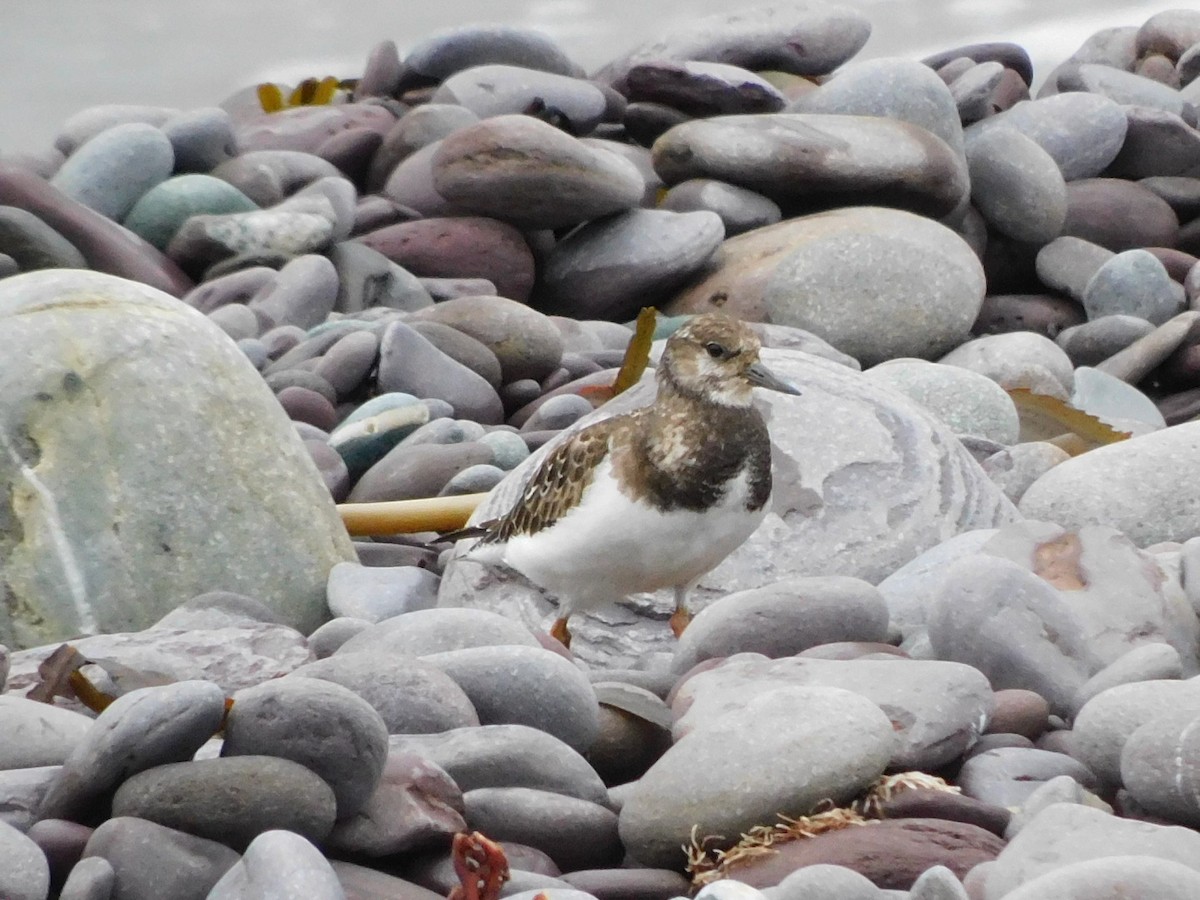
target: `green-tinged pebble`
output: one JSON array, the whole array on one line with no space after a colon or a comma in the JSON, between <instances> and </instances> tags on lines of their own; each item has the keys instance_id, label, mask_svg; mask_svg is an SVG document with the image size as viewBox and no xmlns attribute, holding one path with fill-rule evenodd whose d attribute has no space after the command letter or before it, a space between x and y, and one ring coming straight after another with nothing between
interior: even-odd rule
<instances>
[{"instance_id":1,"label":"green-tinged pebble","mask_svg":"<svg viewBox=\"0 0 1200 900\"><path fill-rule=\"evenodd\" d=\"M383 410L374 415L343 423L330 434L329 444L343 458L352 479L356 479L382 458L405 437L428 420L428 408L423 404L416 403Z\"/></svg>"},{"instance_id":2,"label":"green-tinged pebble","mask_svg":"<svg viewBox=\"0 0 1200 900\"><path fill-rule=\"evenodd\" d=\"M141 196L124 220L125 227L163 251L186 220L195 215L237 213L257 210L258 206L242 192L226 181L205 174L187 174L174 177L160 183Z\"/></svg>"},{"instance_id":3,"label":"green-tinged pebble","mask_svg":"<svg viewBox=\"0 0 1200 900\"><path fill-rule=\"evenodd\" d=\"M494 466L509 472L529 456L530 451L527 444L518 434L511 432L498 430L489 432L482 436L479 441L492 449Z\"/></svg>"}]
</instances>

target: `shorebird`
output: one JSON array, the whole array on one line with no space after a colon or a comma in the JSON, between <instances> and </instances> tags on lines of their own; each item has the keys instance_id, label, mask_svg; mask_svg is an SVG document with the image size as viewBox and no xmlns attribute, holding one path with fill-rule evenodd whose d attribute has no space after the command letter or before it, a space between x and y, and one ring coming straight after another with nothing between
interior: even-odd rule
<instances>
[{"instance_id":1,"label":"shorebird","mask_svg":"<svg viewBox=\"0 0 1200 900\"><path fill-rule=\"evenodd\" d=\"M553 448L531 476L514 506L502 516L466 531L483 537L464 555L468 559L511 567L559 598L559 615L549 633L569 647L568 619L573 613L609 603L636 592L673 587L676 607L669 624L678 637L691 619L685 600L697 582L750 536L764 518L771 490L771 448L766 423L751 401L755 385L794 395L800 391L770 372L759 360L760 341L747 325L722 313L695 316L668 339L656 371L657 395L652 405L584 427Z\"/></svg>"}]
</instances>

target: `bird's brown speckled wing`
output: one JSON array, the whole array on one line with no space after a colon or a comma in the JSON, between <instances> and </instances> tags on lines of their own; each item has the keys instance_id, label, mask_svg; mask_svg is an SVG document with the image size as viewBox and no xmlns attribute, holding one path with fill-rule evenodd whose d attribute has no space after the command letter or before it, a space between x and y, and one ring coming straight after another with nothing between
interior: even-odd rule
<instances>
[{"instance_id":1,"label":"bird's brown speckled wing","mask_svg":"<svg viewBox=\"0 0 1200 900\"><path fill-rule=\"evenodd\" d=\"M485 523L486 533L480 543L500 543L518 535L533 534L551 526L577 504L587 486L591 484L596 468L609 451L611 436L629 422L632 416L616 416L581 429L550 452L527 483L522 495L512 509L502 517Z\"/></svg>"}]
</instances>

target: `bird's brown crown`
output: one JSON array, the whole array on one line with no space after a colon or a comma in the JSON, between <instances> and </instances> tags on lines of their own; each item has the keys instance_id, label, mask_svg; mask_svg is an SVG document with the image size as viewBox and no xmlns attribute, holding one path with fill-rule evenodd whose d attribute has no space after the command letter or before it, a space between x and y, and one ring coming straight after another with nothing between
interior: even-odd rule
<instances>
[{"instance_id":1,"label":"bird's brown crown","mask_svg":"<svg viewBox=\"0 0 1200 900\"><path fill-rule=\"evenodd\" d=\"M660 388L672 389L694 399L703 399L726 406L746 407L751 404L753 382L750 369L759 359L760 341L754 332L742 322L724 314L713 313L696 316L676 331L668 340L657 370Z\"/></svg>"}]
</instances>

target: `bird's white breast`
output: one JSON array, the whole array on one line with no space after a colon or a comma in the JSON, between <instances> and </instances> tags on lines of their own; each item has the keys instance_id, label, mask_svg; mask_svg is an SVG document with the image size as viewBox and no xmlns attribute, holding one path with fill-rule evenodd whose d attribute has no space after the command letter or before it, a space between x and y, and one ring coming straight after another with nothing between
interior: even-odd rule
<instances>
[{"instance_id":1,"label":"bird's white breast","mask_svg":"<svg viewBox=\"0 0 1200 900\"><path fill-rule=\"evenodd\" d=\"M748 511L745 505L750 489L744 473L731 481L719 503L706 511L676 510L664 511L644 500L632 498L620 490L607 459L597 469L592 483L583 493L579 505L549 528L532 535L517 535L504 546L503 561L554 594L572 611L618 599L631 593L691 583L718 564L756 529L766 510Z\"/></svg>"}]
</instances>

